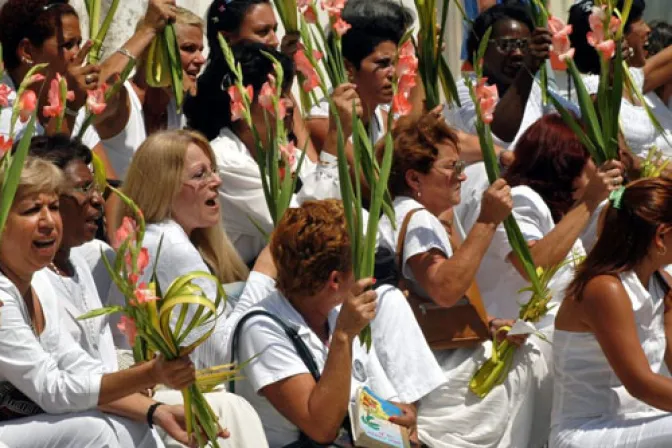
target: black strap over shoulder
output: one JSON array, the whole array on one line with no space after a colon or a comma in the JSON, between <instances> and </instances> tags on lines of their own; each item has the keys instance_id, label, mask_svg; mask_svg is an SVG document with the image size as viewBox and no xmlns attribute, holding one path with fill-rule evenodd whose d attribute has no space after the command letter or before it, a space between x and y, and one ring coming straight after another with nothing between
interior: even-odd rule
<instances>
[{"instance_id":1,"label":"black strap over shoulder","mask_svg":"<svg viewBox=\"0 0 672 448\"><path fill-rule=\"evenodd\" d=\"M231 363L235 363L235 358L238 348L240 333L243 326L250 318L257 316L264 316L269 318L281 327L288 337L294 346L297 352L306 366L316 382L320 380L320 373L316 362L310 351L295 329L286 324L282 319L264 310L253 310L242 317L237 323L233 333L231 351ZM231 381L229 384L229 391L235 393L235 382Z\"/></svg>"}]
</instances>

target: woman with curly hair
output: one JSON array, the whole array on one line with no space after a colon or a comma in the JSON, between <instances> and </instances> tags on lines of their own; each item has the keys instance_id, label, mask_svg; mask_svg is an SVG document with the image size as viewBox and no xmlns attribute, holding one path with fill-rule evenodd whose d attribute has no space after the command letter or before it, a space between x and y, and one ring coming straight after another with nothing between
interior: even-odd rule
<instances>
[{"instance_id":1,"label":"woman with curly hair","mask_svg":"<svg viewBox=\"0 0 672 448\"><path fill-rule=\"evenodd\" d=\"M559 115L551 114L543 117L531 126L521 137L515 149L515 159L504 177L511 185L514 204L513 215L529 245L536 266L546 269L562 264L550 283L554 303L559 303L563 296L565 287L572 278L575 258L585 255L581 238L599 205L611 191L623 182L623 164L617 161L610 161L598 168L593 162L587 150ZM519 303L525 303L530 296L518 292L529 284L520 260L513 254L504 227L500 225L480 268L477 278L485 305L490 313L507 318L516 318L519 313ZM546 327L551 325L557 306L540 325Z\"/></svg>"}]
</instances>

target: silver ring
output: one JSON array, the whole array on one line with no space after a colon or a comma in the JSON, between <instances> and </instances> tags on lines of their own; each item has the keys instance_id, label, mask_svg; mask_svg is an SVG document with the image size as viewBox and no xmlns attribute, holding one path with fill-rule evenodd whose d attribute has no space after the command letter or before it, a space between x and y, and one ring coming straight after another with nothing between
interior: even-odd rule
<instances>
[{"instance_id":1,"label":"silver ring","mask_svg":"<svg viewBox=\"0 0 672 448\"><path fill-rule=\"evenodd\" d=\"M633 48L631 46L628 50L628 54L630 58L634 56L634 52L635 53Z\"/></svg>"},{"instance_id":2,"label":"silver ring","mask_svg":"<svg viewBox=\"0 0 672 448\"><path fill-rule=\"evenodd\" d=\"M95 80L95 76L92 74L90 74L85 76L85 82L88 83L93 83Z\"/></svg>"}]
</instances>

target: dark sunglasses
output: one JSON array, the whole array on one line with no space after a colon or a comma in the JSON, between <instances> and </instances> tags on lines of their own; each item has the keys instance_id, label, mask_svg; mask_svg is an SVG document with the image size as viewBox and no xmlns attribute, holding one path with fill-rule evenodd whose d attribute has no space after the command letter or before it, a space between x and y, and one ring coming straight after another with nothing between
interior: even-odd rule
<instances>
[{"instance_id":1,"label":"dark sunglasses","mask_svg":"<svg viewBox=\"0 0 672 448\"><path fill-rule=\"evenodd\" d=\"M69 0L48 0L47 4L42 7L42 12L46 12L60 5L65 5L69 4Z\"/></svg>"}]
</instances>

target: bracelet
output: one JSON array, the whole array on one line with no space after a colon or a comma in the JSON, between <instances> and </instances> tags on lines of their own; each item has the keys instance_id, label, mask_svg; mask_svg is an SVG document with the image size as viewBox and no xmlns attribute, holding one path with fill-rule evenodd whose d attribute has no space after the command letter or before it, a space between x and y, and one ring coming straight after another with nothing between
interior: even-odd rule
<instances>
[{"instance_id":1,"label":"bracelet","mask_svg":"<svg viewBox=\"0 0 672 448\"><path fill-rule=\"evenodd\" d=\"M159 406L165 404L161 402L159 402L158 401L154 403L149 407L146 415L149 428L152 429L153 427L153 420L154 414L156 410Z\"/></svg>"},{"instance_id":2,"label":"bracelet","mask_svg":"<svg viewBox=\"0 0 672 448\"><path fill-rule=\"evenodd\" d=\"M132 55L129 50L124 47L122 47L118 49L117 48L116 52L121 54L125 56L135 64L136 64L136 60L135 56Z\"/></svg>"}]
</instances>

